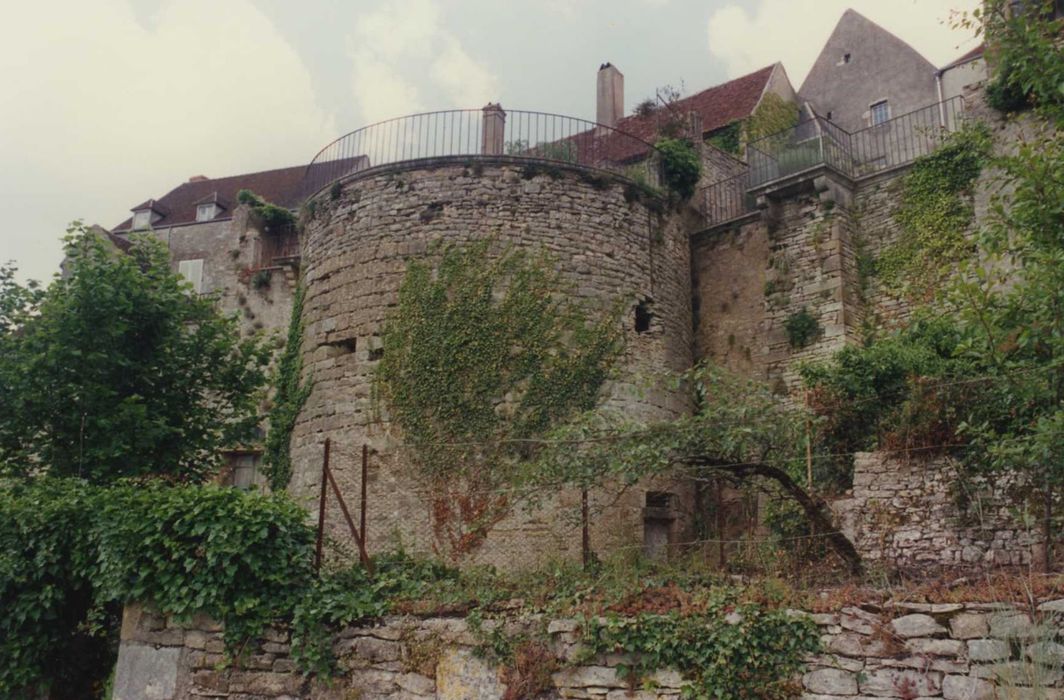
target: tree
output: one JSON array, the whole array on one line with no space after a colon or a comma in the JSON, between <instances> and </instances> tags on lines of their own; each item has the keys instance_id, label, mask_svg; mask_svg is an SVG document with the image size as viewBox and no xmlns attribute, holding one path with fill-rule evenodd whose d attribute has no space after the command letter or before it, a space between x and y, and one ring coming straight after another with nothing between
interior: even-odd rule
<instances>
[{"instance_id":1,"label":"tree","mask_svg":"<svg viewBox=\"0 0 1064 700\"><path fill-rule=\"evenodd\" d=\"M565 285L546 257L507 248L493 252L494 240L487 240L463 246L445 246L435 268L426 262L412 262L400 287L398 308L382 334L383 354L376 372L376 394L401 432L412 467L431 489L434 526L438 544L454 558L474 550L514 503L507 490L520 480L521 465L533 457L535 439L598 404L601 388L620 349L620 326L614 313L595 317L564 293Z\"/></svg>"},{"instance_id":2,"label":"tree","mask_svg":"<svg viewBox=\"0 0 1064 700\"><path fill-rule=\"evenodd\" d=\"M698 409L690 416L653 424L637 424L600 412L551 432L550 445L527 472L532 483L569 483L587 488L611 478L630 485L646 477L683 472L695 481L719 478L739 483L767 479L802 510L807 519L856 574L862 570L861 559L850 541L834 527L829 509L823 501L798 485L806 460L804 449L810 415L803 409L789 405L760 384L710 364L701 364L680 378L681 385L689 386Z\"/></svg>"},{"instance_id":3,"label":"tree","mask_svg":"<svg viewBox=\"0 0 1064 700\"><path fill-rule=\"evenodd\" d=\"M236 318L221 317L212 298L194 294L182 277L171 272L167 248L151 237L137 238L125 254L105 239L75 223L67 237L68 274L55 280L42 295L0 279L0 470L8 476L47 473L104 483L123 476L158 474L181 480L200 480L220 464L222 448L250 439L258 422L257 409L269 354L265 344L257 339L240 340Z\"/></svg>"}]
</instances>

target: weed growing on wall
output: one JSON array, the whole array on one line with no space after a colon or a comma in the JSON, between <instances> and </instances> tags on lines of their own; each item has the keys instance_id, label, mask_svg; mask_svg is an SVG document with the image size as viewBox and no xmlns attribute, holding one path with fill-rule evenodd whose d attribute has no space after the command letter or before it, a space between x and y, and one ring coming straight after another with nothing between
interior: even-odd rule
<instances>
[{"instance_id":1,"label":"weed growing on wall","mask_svg":"<svg viewBox=\"0 0 1064 700\"><path fill-rule=\"evenodd\" d=\"M620 326L613 314L592 315L565 293L565 286L549 258L512 249L493 251L494 241L488 240L464 246L443 246L436 266L420 261L411 263L400 288L398 309L382 333L383 354L376 370L376 397L387 407L390 420L399 426L415 469L433 488L433 518L439 545L455 557L473 551L513 503L498 489L519 479L520 466L532 455L527 443L503 442L533 438L593 407L620 349Z\"/></svg>"},{"instance_id":2,"label":"weed growing on wall","mask_svg":"<svg viewBox=\"0 0 1064 700\"><path fill-rule=\"evenodd\" d=\"M805 307L789 316L784 320L784 327L787 334L790 346L794 349L804 348L813 342L820 334L822 329L816 317Z\"/></svg>"},{"instance_id":3,"label":"weed growing on wall","mask_svg":"<svg viewBox=\"0 0 1064 700\"><path fill-rule=\"evenodd\" d=\"M287 209L266 201L261 197L248 189L243 189L238 192L237 197L239 203L248 205L255 216L257 216L268 231L275 232L281 229L295 224L295 216Z\"/></svg>"}]
</instances>

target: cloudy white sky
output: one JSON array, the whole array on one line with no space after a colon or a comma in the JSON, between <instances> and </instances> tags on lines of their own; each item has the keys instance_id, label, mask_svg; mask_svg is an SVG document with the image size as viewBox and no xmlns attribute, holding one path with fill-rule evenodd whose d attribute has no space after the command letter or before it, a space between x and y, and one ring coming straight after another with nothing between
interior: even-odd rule
<instances>
[{"instance_id":1,"label":"cloudy white sky","mask_svg":"<svg viewBox=\"0 0 1064 700\"><path fill-rule=\"evenodd\" d=\"M127 217L130 205L160 195L197 173L214 177L305 163L332 138L372 121L421 110L480 106L490 100L512 107L594 118L594 75L599 64L610 60L625 73L627 110L663 84L682 85L688 94L780 60L797 88L843 10L850 6L912 44L935 64L942 64L975 45L970 37L950 27L950 11L972 9L978 0L387 0L55 0L33 3L0 0L0 80L4 93L0 115L0 261L14 260L25 277L48 279L59 265L61 234L72 219L112 226Z\"/></svg>"}]
</instances>

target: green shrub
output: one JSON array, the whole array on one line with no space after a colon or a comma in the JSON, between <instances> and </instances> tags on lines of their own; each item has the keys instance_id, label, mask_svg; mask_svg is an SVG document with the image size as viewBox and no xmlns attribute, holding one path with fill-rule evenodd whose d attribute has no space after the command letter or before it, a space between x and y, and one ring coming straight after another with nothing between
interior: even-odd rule
<instances>
[{"instance_id":1,"label":"green shrub","mask_svg":"<svg viewBox=\"0 0 1064 700\"><path fill-rule=\"evenodd\" d=\"M661 155L664 179L666 187L684 201L690 199L694 192L701 175L702 164L699 154L693 145L687 139L671 138L661 138L655 145Z\"/></svg>"},{"instance_id":2,"label":"green shrub","mask_svg":"<svg viewBox=\"0 0 1064 700\"><path fill-rule=\"evenodd\" d=\"M265 496L217 486L166 486L161 481L101 488L76 479L40 479L13 483L0 490L0 676L0 697L19 697L45 685L62 688L66 697L80 696L101 685L112 663L119 608L129 602L150 603L163 613L186 617L202 611L225 623L229 651L237 651L270 621L289 616L313 580L311 561L314 537L303 510L284 497Z\"/></svg>"}]
</instances>

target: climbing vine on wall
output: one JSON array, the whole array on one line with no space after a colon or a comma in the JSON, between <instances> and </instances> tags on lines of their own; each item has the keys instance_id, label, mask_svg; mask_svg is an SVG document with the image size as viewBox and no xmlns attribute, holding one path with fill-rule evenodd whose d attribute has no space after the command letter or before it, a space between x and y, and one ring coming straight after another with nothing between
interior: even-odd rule
<instances>
[{"instance_id":1,"label":"climbing vine on wall","mask_svg":"<svg viewBox=\"0 0 1064 700\"><path fill-rule=\"evenodd\" d=\"M268 482L271 489L277 491L286 489L291 477L290 441L296 420L311 390L311 384L301 382L302 366L301 348L303 333L302 311L304 298L304 286L300 284L295 294L285 349L278 363L275 381L275 395L269 417L269 429L264 448L264 460Z\"/></svg>"},{"instance_id":2,"label":"climbing vine on wall","mask_svg":"<svg viewBox=\"0 0 1064 700\"><path fill-rule=\"evenodd\" d=\"M466 246L443 246L435 266L421 260L411 263L401 286L397 311L382 333L383 356L376 369L375 396L399 429L416 472L432 486L434 523L438 546L448 555L456 558L475 549L510 508L513 499L499 493L501 487L518 482L520 467L533 453L528 444L514 441L536 437L597 405L601 388L621 348L619 324L613 313L591 314L564 292L565 286L547 256L511 249L498 250L497 242L488 240Z\"/></svg>"},{"instance_id":3,"label":"climbing vine on wall","mask_svg":"<svg viewBox=\"0 0 1064 700\"><path fill-rule=\"evenodd\" d=\"M783 132L795 126L799 118L798 108L796 104L785 100L776 93L769 92L765 94L757 108L747 121L746 128L747 139L751 142L764 137Z\"/></svg>"},{"instance_id":4,"label":"climbing vine on wall","mask_svg":"<svg viewBox=\"0 0 1064 700\"><path fill-rule=\"evenodd\" d=\"M735 699L746 698L781 699L795 696L790 683L792 676L802 668L804 657L820 648L816 625L806 616L793 616L782 610L767 610L757 605L741 603L732 593L721 591L693 604L698 610L692 614L640 614L633 618L610 617L589 619L585 624L583 641L589 655L628 652L633 663L619 666L618 671L635 686L661 668L676 668L690 684L682 697Z\"/></svg>"},{"instance_id":5,"label":"climbing vine on wall","mask_svg":"<svg viewBox=\"0 0 1064 700\"><path fill-rule=\"evenodd\" d=\"M990 137L986 128L980 125L968 127L949 136L941 146L930 154L919 158L900 182L900 204L893 217L901 229L897 241L884 249L876 263L876 269L881 281L888 290L916 299L930 299L960 259L966 259L973 249L966 233L974 214L971 198L971 189L989 155Z\"/></svg>"}]
</instances>

